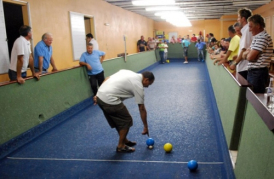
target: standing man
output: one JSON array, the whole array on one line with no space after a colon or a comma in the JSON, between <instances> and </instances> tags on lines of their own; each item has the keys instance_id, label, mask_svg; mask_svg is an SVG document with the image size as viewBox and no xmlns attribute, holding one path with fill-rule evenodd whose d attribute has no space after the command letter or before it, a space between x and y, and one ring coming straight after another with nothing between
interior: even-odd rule
<instances>
[{"instance_id":1,"label":"standing man","mask_svg":"<svg viewBox=\"0 0 274 179\"><path fill-rule=\"evenodd\" d=\"M11 54L11 60L10 67L8 72L10 80L12 81L16 81L16 79L19 84L22 84L26 82L24 81L26 80L22 79L27 77L27 70L28 66L30 67L32 74L32 76L38 79L39 80L40 79L39 74L35 73L34 68L33 62L33 58L31 54L31 47L30 41L32 38L32 34L31 27L25 25L20 27L19 31L20 35L14 42Z\"/></svg>"},{"instance_id":2,"label":"standing man","mask_svg":"<svg viewBox=\"0 0 274 179\"><path fill-rule=\"evenodd\" d=\"M86 38L87 44L91 43L93 46L93 50L99 50L99 46L97 41L96 41L91 33L87 33L89 34L86 34Z\"/></svg>"},{"instance_id":3,"label":"standing man","mask_svg":"<svg viewBox=\"0 0 274 179\"><path fill-rule=\"evenodd\" d=\"M181 41L183 42L181 43L183 48L185 61L184 62L186 65L188 62L188 57L187 59L188 52L188 48L191 43L189 37L189 35L187 35L187 38Z\"/></svg>"},{"instance_id":4,"label":"standing man","mask_svg":"<svg viewBox=\"0 0 274 179\"><path fill-rule=\"evenodd\" d=\"M104 52L97 50L93 50L93 44L89 43L87 46L87 52L85 52L81 55L79 64L83 66L86 66L92 91L94 96L96 95L98 89L97 88L97 82L99 87L101 85L105 79L104 74L104 70L102 66L102 63L105 57L105 52Z\"/></svg>"},{"instance_id":5,"label":"standing man","mask_svg":"<svg viewBox=\"0 0 274 179\"><path fill-rule=\"evenodd\" d=\"M49 65L50 63L53 68L52 71L53 72L57 71L54 60L52 56L52 47L51 45L53 40L52 36L53 35L49 33L45 33L42 37L42 41L38 42L34 49L34 66L35 72L37 72L40 74L44 74L48 72Z\"/></svg>"},{"instance_id":6,"label":"standing man","mask_svg":"<svg viewBox=\"0 0 274 179\"><path fill-rule=\"evenodd\" d=\"M253 87L253 92L256 93L264 93L265 89L267 85L268 77L269 76L268 69L270 66L271 58L273 55L273 43L270 35L264 30L265 26L265 24L264 20L262 16L258 14L256 14L248 18L248 20L249 30L252 32L253 38L250 48L247 49L243 54L243 59L247 59L249 61L248 64L248 69L247 80Z\"/></svg>"},{"instance_id":7,"label":"standing man","mask_svg":"<svg viewBox=\"0 0 274 179\"><path fill-rule=\"evenodd\" d=\"M144 103L144 87L148 87L150 85L154 82L154 77L153 73L147 71L142 73L143 74L138 74L129 70L121 70L106 79L99 89L97 94L94 98L95 105L97 103L102 110L111 128L115 128L119 135L119 139L117 147L115 152L122 153L133 152L136 150L132 146L136 145L136 142L128 141L127 137L130 128L133 124L132 118L123 102L123 100L130 98L135 97L135 101L138 105L141 117L144 127L142 134L145 135L145 134L149 135L147 120L147 114L146 109Z\"/></svg>"},{"instance_id":8,"label":"standing man","mask_svg":"<svg viewBox=\"0 0 274 179\"><path fill-rule=\"evenodd\" d=\"M149 36L147 44L147 49L150 50L155 50L155 41L151 38Z\"/></svg>"},{"instance_id":9,"label":"standing man","mask_svg":"<svg viewBox=\"0 0 274 179\"><path fill-rule=\"evenodd\" d=\"M147 45L147 43L144 39L144 35L143 37L142 35L140 40L138 40L137 44L137 48L138 52L142 52L147 50L145 49Z\"/></svg>"},{"instance_id":10,"label":"standing man","mask_svg":"<svg viewBox=\"0 0 274 179\"><path fill-rule=\"evenodd\" d=\"M236 67L236 72L238 73L246 79L247 79L247 73L248 62L247 60L242 58L243 53L250 47L253 37L251 32L249 30L247 19L252 15L252 11L250 9L244 8L245 9L240 9L238 12L238 21L242 28L241 31L242 37L241 35L240 44L238 55L236 59L230 66L230 69L235 70Z\"/></svg>"},{"instance_id":11,"label":"standing man","mask_svg":"<svg viewBox=\"0 0 274 179\"><path fill-rule=\"evenodd\" d=\"M197 48L198 52L198 61L200 61L200 54L202 57L202 62L204 62L204 58L205 60L204 55L204 48L206 45L207 44L199 39L198 40L198 41L195 46Z\"/></svg>"},{"instance_id":12,"label":"standing man","mask_svg":"<svg viewBox=\"0 0 274 179\"><path fill-rule=\"evenodd\" d=\"M239 48L240 38L237 34L236 36L236 32L233 26L234 25L232 25L228 27L228 33L230 38L231 38L228 50L225 56L223 58L221 55L221 58L217 58L214 62L214 65L217 61L218 63L218 65L220 65L224 63L229 63L229 65L231 65L233 61L233 57L238 54Z\"/></svg>"}]
</instances>

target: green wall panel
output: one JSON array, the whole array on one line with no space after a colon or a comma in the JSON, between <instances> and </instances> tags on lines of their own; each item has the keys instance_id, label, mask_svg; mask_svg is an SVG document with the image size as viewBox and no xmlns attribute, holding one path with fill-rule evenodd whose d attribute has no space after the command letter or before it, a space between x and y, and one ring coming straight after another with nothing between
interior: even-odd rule
<instances>
[{"instance_id":1,"label":"green wall panel","mask_svg":"<svg viewBox=\"0 0 274 179\"><path fill-rule=\"evenodd\" d=\"M245 116L243 129L241 137L241 140L236 163L235 170L235 174L237 179L274 179L274 172L273 168L274 164L274 157L273 153L274 149L274 134L268 128L264 122L258 114L252 105L248 101Z\"/></svg>"},{"instance_id":2,"label":"green wall panel","mask_svg":"<svg viewBox=\"0 0 274 179\"><path fill-rule=\"evenodd\" d=\"M223 127L225 134L227 143L229 148L233 150L237 150L239 141L241 127L243 118L244 110L244 105L241 104L246 102L245 96L245 92L246 88L241 88L235 81L230 74L225 70L223 66L213 65L213 60L211 60L207 54L206 62L210 77L214 92L215 97L217 104Z\"/></svg>"},{"instance_id":3,"label":"green wall panel","mask_svg":"<svg viewBox=\"0 0 274 179\"><path fill-rule=\"evenodd\" d=\"M0 97L1 101L0 116L0 145L35 126L54 116L76 104L90 97L91 96L91 92L86 72L84 68L75 68L73 69L41 77L40 81L36 81L35 79L26 80L26 83L22 85L15 83L0 87Z\"/></svg>"}]
</instances>

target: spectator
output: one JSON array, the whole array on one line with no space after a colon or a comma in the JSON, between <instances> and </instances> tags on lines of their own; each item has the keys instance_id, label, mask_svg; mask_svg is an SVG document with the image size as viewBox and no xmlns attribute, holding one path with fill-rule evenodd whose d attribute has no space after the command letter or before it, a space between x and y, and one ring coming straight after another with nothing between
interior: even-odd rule
<instances>
[{"instance_id":1,"label":"spectator","mask_svg":"<svg viewBox=\"0 0 274 179\"><path fill-rule=\"evenodd\" d=\"M42 39L40 42L38 42L34 49L34 66L35 72L37 72L40 74L44 74L48 72L48 69L50 65L53 67L52 72L58 71L57 70L54 60L52 56L52 46L51 46L53 39L52 34L48 33L44 33L46 34L43 34Z\"/></svg>"},{"instance_id":2,"label":"spectator","mask_svg":"<svg viewBox=\"0 0 274 179\"><path fill-rule=\"evenodd\" d=\"M97 41L96 41L91 33L87 33L89 34L86 34L86 38L87 44L91 43L93 46L93 50L99 50L99 46Z\"/></svg>"},{"instance_id":3,"label":"spectator","mask_svg":"<svg viewBox=\"0 0 274 179\"><path fill-rule=\"evenodd\" d=\"M142 134L145 135L149 135L147 120L147 112L144 103L144 89L151 85L154 81L155 77L154 77L153 73L146 71L141 74L138 74L129 70L121 70L107 78L106 80L99 89L97 94L94 98L94 104L98 103L104 114L107 121L111 128L115 128L119 135L119 140L116 150L119 153L123 153L134 152L135 148L132 147L137 143L128 140L127 137L130 128L133 124L133 120L126 107L123 103L123 100L130 98L135 97L135 100L138 105L141 118L144 126Z\"/></svg>"},{"instance_id":4,"label":"spectator","mask_svg":"<svg viewBox=\"0 0 274 179\"><path fill-rule=\"evenodd\" d=\"M147 43L144 39L144 35L143 37L142 35L140 40L138 40L137 44L137 48L138 52L142 52L147 50L145 48L147 45Z\"/></svg>"},{"instance_id":5,"label":"spectator","mask_svg":"<svg viewBox=\"0 0 274 179\"><path fill-rule=\"evenodd\" d=\"M236 32L236 36L237 34L240 38L242 36L241 29L242 28L239 22L236 22L233 26Z\"/></svg>"},{"instance_id":6,"label":"spectator","mask_svg":"<svg viewBox=\"0 0 274 179\"><path fill-rule=\"evenodd\" d=\"M268 73L268 69L270 66L271 58L273 55L273 43L270 35L264 30L265 26L264 18L260 15L256 14L248 18L248 20L249 30L252 32L253 38L250 48L247 49L243 54L243 59L247 59L249 61L248 64L248 69L247 80L251 85L252 83L254 93L264 93L266 88L269 74Z\"/></svg>"},{"instance_id":7,"label":"spectator","mask_svg":"<svg viewBox=\"0 0 274 179\"><path fill-rule=\"evenodd\" d=\"M215 54L210 55L211 59L214 60L212 59L224 58L224 57L228 50L230 43L230 38L225 38L227 39L222 38L225 40L221 41L222 42L222 46L221 51L219 54L213 55Z\"/></svg>"},{"instance_id":8,"label":"spectator","mask_svg":"<svg viewBox=\"0 0 274 179\"><path fill-rule=\"evenodd\" d=\"M185 60L184 63L187 64L188 62L188 56L187 58L188 54L188 48L191 43L189 37L189 35L187 35L187 38L183 40L182 39L182 44L184 55Z\"/></svg>"},{"instance_id":9,"label":"spectator","mask_svg":"<svg viewBox=\"0 0 274 179\"><path fill-rule=\"evenodd\" d=\"M177 39L177 43L181 43L182 39L180 34L179 37Z\"/></svg>"},{"instance_id":10,"label":"spectator","mask_svg":"<svg viewBox=\"0 0 274 179\"><path fill-rule=\"evenodd\" d=\"M230 66L230 69L235 70L236 67L236 72L238 73L246 79L247 79L247 73L248 62L247 60L242 58L243 53L250 47L253 37L251 32L249 30L247 19L252 15L252 11L250 9L244 8L245 9L240 9L238 12L238 21L242 28L241 31L242 37L241 35L240 44L238 55L236 59Z\"/></svg>"},{"instance_id":11,"label":"spectator","mask_svg":"<svg viewBox=\"0 0 274 179\"><path fill-rule=\"evenodd\" d=\"M165 49L164 50L164 59L165 63L167 60L168 52L168 48L167 50L168 46L166 42L164 44Z\"/></svg>"},{"instance_id":12,"label":"spectator","mask_svg":"<svg viewBox=\"0 0 274 179\"><path fill-rule=\"evenodd\" d=\"M155 50L155 42L156 41L152 40L153 39L149 37L148 40L147 45L147 49L150 50Z\"/></svg>"},{"instance_id":13,"label":"spectator","mask_svg":"<svg viewBox=\"0 0 274 179\"><path fill-rule=\"evenodd\" d=\"M170 43L174 44L174 42L175 44L177 40L176 40L174 36L172 36L171 40L170 38Z\"/></svg>"},{"instance_id":14,"label":"spectator","mask_svg":"<svg viewBox=\"0 0 274 179\"><path fill-rule=\"evenodd\" d=\"M163 42L161 39L158 46L159 50L159 52L161 60L160 64L161 63L164 64L165 63L164 56L164 52L166 48L167 48L165 44L167 42Z\"/></svg>"},{"instance_id":15,"label":"spectator","mask_svg":"<svg viewBox=\"0 0 274 179\"><path fill-rule=\"evenodd\" d=\"M234 30L233 25L230 25L228 29L228 33L230 37L231 38L229 47L227 52L225 56L223 57L225 58L217 58L214 63L214 65L217 61L218 63L218 65L225 63L229 63L230 66L233 61L233 57L238 54L240 38L236 33L235 28Z\"/></svg>"},{"instance_id":16,"label":"spectator","mask_svg":"<svg viewBox=\"0 0 274 179\"><path fill-rule=\"evenodd\" d=\"M158 47L159 40L157 35L156 37L155 35L154 43L155 41L155 48Z\"/></svg>"},{"instance_id":17,"label":"spectator","mask_svg":"<svg viewBox=\"0 0 274 179\"><path fill-rule=\"evenodd\" d=\"M31 54L30 41L32 38L32 32L31 27L25 25L20 27L19 31L20 35L15 41L11 52L11 60L10 67L8 73L9 77L11 81L16 81L16 79L19 84L21 84L25 83L25 79L23 79L27 77L27 70L28 66L30 67L32 74L32 76L38 79L39 80L40 79L39 74L34 71L33 59Z\"/></svg>"},{"instance_id":18,"label":"spectator","mask_svg":"<svg viewBox=\"0 0 274 179\"><path fill-rule=\"evenodd\" d=\"M166 43L164 42L169 43L169 41L164 37L166 36L163 36L163 41L161 42Z\"/></svg>"},{"instance_id":19,"label":"spectator","mask_svg":"<svg viewBox=\"0 0 274 179\"><path fill-rule=\"evenodd\" d=\"M208 36L208 43L210 43L212 38L214 38L214 34L213 33L209 33Z\"/></svg>"},{"instance_id":20,"label":"spectator","mask_svg":"<svg viewBox=\"0 0 274 179\"><path fill-rule=\"evenodd\" d=\"M191 42L194 43L198 42L197 41L197 39L194 33L191 39Z\"/></svg>"},{"instance_id":21,"label":"spectator","mask_svg":"<svg viewBox=\"0 0 274 179\"><path fill-rule=\"evenodd\" d=\"M206 45L206 43L205 42L201 42L199 38L198 41L198 43L196 43L195 47L197 47L198 53L198 61L200 61L200 56L202 56L202 62L204 62L204 58L205 60L204 55L204 48Z\"/></svg>"},{"instance_id":22,"label":"spectator","mask_svg":"<svg viewBox=\"0 0 274 179\"><path fill-rule=\"evenodd\" d=\"M85 52L81 55L79 64L83 66L86 66L92 91L93 91L93 95L96 95L97 91L97 82L99 87L101 85L105 79L104 74L104 70L102 66L102 63L105 57L105 52L104 52L97 50L93 50L93 44L89 43L87 46L87 51Z\"/></svg>"}]
</instances>

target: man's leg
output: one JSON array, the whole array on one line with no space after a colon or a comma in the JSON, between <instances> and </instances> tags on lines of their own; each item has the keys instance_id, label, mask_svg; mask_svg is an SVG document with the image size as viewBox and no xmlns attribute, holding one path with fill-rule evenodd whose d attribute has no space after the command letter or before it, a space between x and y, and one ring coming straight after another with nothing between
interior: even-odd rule
<instances>
[{"instance_id":1,"label":"man's leg","mask_svg":"<svg viewBox=\"0 0 274 179\"><path fill-rule=\"evenodd\" d=\"M185 47L184 50L185 62L183 63L188 63L187 52L188 48Z\"/></svg>"},{"instance_id":2,"label":"man's leg","mask_svg":"<svg viewBox=\"0 0 274 179\"><path fill-rule=\"evenodd\" d=\"M268 70L267 69L265 70L260 70L254 71L250 70L248 71L247 80L251 85L252 83L253 88L253 92L256 93L264 93L265 91L265 89L267 85L266 83L267 83L268 74Z\"/></svg>"},{"instance_id":3,"label":"man's leg","mask_svg":"<svg viewBox=\"0 0 274 179\"><path fill-rule=\"evenodd\" d=\"M203 50L199 50L201 51L202 58L202 62L204 62L205 61L204 52Z\"/></svg>"},{"instance_id":4,"label":"man's leg","mask_svg":"<svg viewBox=\"0 0 274 179\"><path fill-rule=\"evenodd\" d=\"M105 79L104 75L104 71L102 71L102 72L96 75L98 82L98 83L99 88Z\"/></svg>"},{"instance_id":5,"label":"man's leg","mask_svg":"<svg viewBox=\"0 0 274 179\"><path fill-rule=\"evenodd\" d=\"M200 55L201 51L199 49L198 51L198 61L200 61Z\"/></svg>"},{"instance_id":6,"label":"man's leg","mask_svg":"<svg viewBox=\"0 0 274 179\"><path fill-rule=\"evenodd\" d=\"M92 91L93 91L93 92L94 97L97 93L97 82L96 75L90 75L89 78L90 83Z\"/></svg>"}]
</instances>

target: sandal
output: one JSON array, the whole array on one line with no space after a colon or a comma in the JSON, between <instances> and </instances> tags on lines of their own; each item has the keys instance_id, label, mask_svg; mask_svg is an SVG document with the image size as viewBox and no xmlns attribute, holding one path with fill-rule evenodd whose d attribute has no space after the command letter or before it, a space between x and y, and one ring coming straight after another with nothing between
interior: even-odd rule
<instances>
[{"instance_id":1,"label":"sandal","mask_svg":"<svg viewBox=\"0 0 274 179\"><path fill-rule=\"evenodd\" d=\"M116 151L118 153L128 153L136 151L134 150L136 149L128 146L123 147L125 148L118 148L117 146Z\"/></svg>"},{"instance_id":2,"label":"sandal","mask_svg":"<svg viewBox=\"0 0 274 179\"><path fill-rule=\"evenodd\" d=\"M137 143L132 141L128 141L128 142L124 144L130 147L132 147L136 145Z\"/></svg>"}]
</instances>

